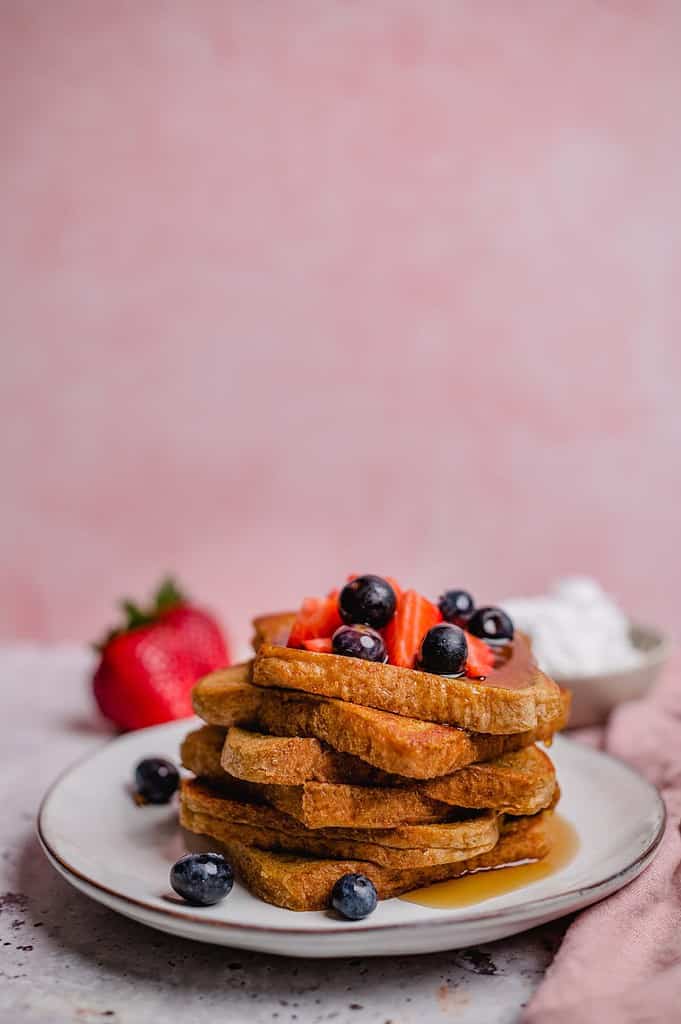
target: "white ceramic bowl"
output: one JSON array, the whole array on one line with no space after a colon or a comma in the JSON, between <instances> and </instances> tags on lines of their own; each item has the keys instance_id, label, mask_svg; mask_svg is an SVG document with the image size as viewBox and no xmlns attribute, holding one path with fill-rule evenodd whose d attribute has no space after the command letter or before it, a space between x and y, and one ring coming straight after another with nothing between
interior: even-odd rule
<instances>
[{"instance_id":1,"label":"white ceramic bowl","mask_svg":"<svg viewBox=\"0 0 681 1024\"><path fill-rule=\"evenodd\" d=\"M672 645L669 636L651 627L631 623L630 633L633 644L643 655L641 663L635 667L604 674L576 677L555 677L558 682L572 691L572 707L569 724L570 728L599 724L605 721L612 709L622 702L642 697L655 683L671 653Z\"/></svg>"}]
</instances>

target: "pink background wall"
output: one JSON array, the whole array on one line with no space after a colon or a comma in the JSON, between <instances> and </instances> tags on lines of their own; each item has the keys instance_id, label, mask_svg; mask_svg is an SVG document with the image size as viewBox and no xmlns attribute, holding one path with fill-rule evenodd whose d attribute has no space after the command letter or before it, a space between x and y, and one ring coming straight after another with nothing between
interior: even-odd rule
<instances>
[{"instance_id":1,"label":"pink background wall","mask_svg":"<svg viewBox=\"0 0 681 1024\"><path fill-rule=\"evenodd\" d=\"M15 2L1 4L0 383L2 472L0 617L2 637L91 638L101 631L120 592L145 592L164 568L175 567L197 594L220 609L243 640L249 615L325 589L350 570L388 571L437 595L443 584L467 584L484 599L536 589L566 570L596 573L638 615L674 628L681 598L681 417L681 4L625 2L535 3L368 2Z\"/></svg>"}]
</instances>

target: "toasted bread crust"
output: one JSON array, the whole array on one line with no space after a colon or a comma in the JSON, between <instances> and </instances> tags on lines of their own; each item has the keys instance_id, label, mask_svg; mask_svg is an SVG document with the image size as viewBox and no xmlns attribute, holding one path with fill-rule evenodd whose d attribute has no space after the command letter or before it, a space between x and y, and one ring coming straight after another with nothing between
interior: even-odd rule
<instances>
[{"instance_id":1,"label":"toasted bread crust","mask_svg":"<svg viewBox=\"0 0 681 1024\"><path fill-rule=\"evenodd\" d=\"M221 764L221 755L226 741L227 731L222 727L205 725L188 733L181 743L180 752L180 760L182 765L197 776L217 781L224 779L224 771Z\"/></svg>"},{"instance_id":2,"label":"toasted bread crust","mask_svg":"<svg viewBox=\"0 0 681 1024\"><path fill-rule=\"evenodd\" d=\"M422 783L420 787L421 792L433 799L457 806L472 808L494 808L509 815L532 815L550 805L556 792L557 784L554 766L547 754L533 745L515 752L506 754L492 761L469 765L450 775Z\"/></svg>"},{"instance_id":3,"label":"toasted bread crust","mask_svg":"<svg viewBox=\"0 0 681 1024\"><path fill-rule=\"evenodd\" d=\"M495 811L461 811L453 813L450 807L450 820L434 823L407 824L389 828L368 830L354 827L330 827L314 830L316 838L333 840L341 838L372 842L391 848L456 848L474 846L487 839L490 833L489 823L499 816ZM196 779L182 781L181 798L183 805L194 811L227 821L259 826L277 831L285 831L296 836L306 837L310 830L280 809L243 797L239 789L232 794L227 787L220 788Z\"/></svg>"},{"instance_id":4,"label":"toasted bread crust","mask_svg":"<svg viewBox=\"0 0 681 1024\"><path fill-rule=\"evenodd\" d=\"M407 826L391 829L367 831L360 829L329 829L309 830L275 808L249 803L223 795L198 782L184 782L181 794L181 823L191 831L208 834L222 842L237 841L267 849L286 850L340 858L355 857L397 869L446 863L489 850L496 844L499 832L499 817L493 812L486 812L475 817L444 824Z\"/></svg>"},{"instance_id":5,"label":"toasted bread crust","mask_svg":"<svg viewBox=\"0 0 681 1024\"><path fill-rule=\"evenodd\" d=\"M294 817L308 828L315 829L333 827L356 827L366 829L384 829L404 825L443 822L452 816L452 806L429 798L416 789L407 787L372 787L338 783L323 783L309 782L299 786L284 786L272 785L262 788L262 796L267 802Z\"/></svg>"},{"instance_id":6,"label":"toasted bread crust","mask_svg":"<svg viewBox=\"0 0 681 1024\"><path fill-rule=\"evenodd\" d=\"M253 619L254 634L252 640L252 645L255 652L264 643L286 646L297 613L288 611L279 613L273 613L259 616Z\"/></svg>"},{"instance_id":7,"label":"toasted bread crust","mask_svg":"<svg viewBox=\"0 0 681 1024\"><path fill-rule=\"evenodd\" d=\"M551 812L545 811L528 818L507 819L502 826L499 841L490 851L456 862L440 865L399 870L383 867L371 862L354 859L323 859L268 851L231 839L224 844L232 863L249 890L266 902L295 911L322 910L329 906L333 884L345 873L363 873L372 879L380 899L393 897L420 887L460 876L474 870L496 867L520 861L542 859L550 850L550 837L548 829ZM207 834L220 841L218 823L207 818L202 824Z\"/></svg>"},{"instance_id":8,"label":"toasted bread crust","mask_svg":"<svg viewBox=\"0 0 681 1024\"><path fill-rule=\"evenodd\" d=\"M451 807L488 808L512 815L534 814L550 804L556 788L555 771L549 756L533 746L489 762L464 768L451 775L415 785L395 776L384 776L389 785L360 785L344 783L308 781L298 785L256 784L250 779L251 792L259 798L292 816L309 828L339 827L386 828L408 823L442 821L451 815ZM197 775L222 783L235 781L235 775L222 767L221 750L228 749L231 732L238 733L241 746L248 747L248 736L252 735L256 750L276 749L277 738L259 736L235 729L228 732L216 727L205 726L187 736L182 746L182 763ZM295 740L282 740L291 755L295 756Z\"/></svg>"},{"instance_id":9,"label":"toasted bread crust","mask_svg":"<svg viewBox=\"0 0 681 1024\"><path fill-rule=\"evenodd\" d=\"M265 784L298 785L308 781L350 783L369 785L391 785L406 781L382 771L353 756L335 751L319 740L311 737L272 736L250 731L235 726L228 729L221 757L222 768L230 774L242 779Z\"/></svg>"},{"instance_id":10,"label":"toasted bread crust","mask_svg":"<svg viewBox=\"0 0 681 1024\"><path fill-rule=\"evenodd\" d=\"M262 643L255 659L252 679L255 685L291 689L333 698L414 718L453 725L483 733L506 734L527 731L555 717L560 711L560 688L539 670L530 653L528 642L520 633L514 643L515 655L521 666L519 685L512 688L468 679L455 679L408 668Z\"/></svg>"},{"instance_id":11,"label":"toasted bread crust","mask_svg":"<svg viewBox=\"0 0 681 1024\"><path fill-rule=\"evenodd\" d=\"M196 684L193 693L194 709L209 724L228 726L258 726L275 735L313 737L323 741L340 752L353 755L384 771L417 779L432 779L478 761L491 759L549 737L563 724L563 712L536 729L510 735L470 733L458 728L419 720L343 701L282 690L251 686L247 681L249 669L247 665L213 673Z\"/></svg>"}]
</instances>

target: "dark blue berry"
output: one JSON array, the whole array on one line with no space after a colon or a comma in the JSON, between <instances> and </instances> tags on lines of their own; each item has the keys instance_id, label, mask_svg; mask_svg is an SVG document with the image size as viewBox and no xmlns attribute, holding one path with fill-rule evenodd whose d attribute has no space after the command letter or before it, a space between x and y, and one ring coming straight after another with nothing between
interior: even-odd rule
<instances>
[{"instance_id":1,"label":"dark blue berry","mask_svg":"<svg viewBox=\"0 0 681 1024\"><path fill-rule=\"evenodd\" d=\"M471 595L464 590L448 590L440 597L438 605L444 619L448 622L454 623L464 627L475 608L474 601Z\"/></svg>"},{"instance_id":2,"label":"dark blue berry","mask_svg":"<svg viewBox=\"0 0 681 1024\"><path fill-rule=\"evenodd\" d=\"M359 920L371 914L377 905L377 895L375 887L371 880L361 873L350 873L342 876L335 883L332 891L331 902L333 908L341 915L352 920Z\"/></svg>"},{"instance_id":3,"label":"dark blue berry","mask_svg":"<svg viewBox=\"0 0 681 1024\"><path fill-rule=\"evenodd\" d=\"M514 628L513 623L509 615L501 609L496 607L483 607L476 610L467 624L467 628L470 633L490 643L504 643L512 640L514 635Z\"/></svg>"},{"instance_id":4,"label":"dark blue berry","mask_svg":"<svg viewBox=\"0 0 681 1024\"><path fill-rule=\"evenodd\" d=\"M462 629L454 624L441 623L432 627L424 636L421 643L418 659L418 667L431 673L443 675L458 675L463 673L468 652L468 647L466 637Z\"/></svg>"},{"instance_id":5,"label":"dark blue berry","mask_svg":"<svg viewBox=\"0 0 681 1024\"><path fill-rule=\"evenodd\" d=\"M358 577L346 584L340 592L338 604L341 617L345 623L362 624L380 629L387 625L394 615L397 601L395 591L387 581L379 576L369 574Z\"/></svg>"},{"instance_id":6,"label":"dark blue berry","mask_svg":"<svg viewBox=\"0 0 681 1024\"><path fill-rule=\"evenodd\" d=\"M174 764L168 760L159 757L145 758L137 764L135 771L135 787L138 794L144 801L154 804L163 804L168 802L179 786L179 773Z\"/></svg>"},{"instance_id":7,"label":"dark blue berry","mask_svg":"<svg viewBox=\"0 0 681 1024\"><path fill-rule=\"evenodd\" d=\"M332 640L333 652L340 655L371 661L380 662L387 662L387 654L383 638L376 630L364 625L346 625L338 628L333 635Z\"/></svg>"},{"instance_id":8,"label":"dark blue berry","mask_svg":"<svg viewBox=\"0 0 681 1024\"><path fill-rule=\"evenodd\" d=\"M233 870L222 854L209 852L188 854L179 859L173 866L170 873L170 883L175 892L190 903L202 906L209 906L218 902L228 895L233 885Z\"/></svg>"}]
</instances>

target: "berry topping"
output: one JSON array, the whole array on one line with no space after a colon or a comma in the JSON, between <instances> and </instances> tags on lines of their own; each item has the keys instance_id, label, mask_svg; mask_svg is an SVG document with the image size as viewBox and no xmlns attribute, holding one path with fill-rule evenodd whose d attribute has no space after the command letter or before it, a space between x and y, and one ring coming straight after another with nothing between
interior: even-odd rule
<instances>
[{"instance_id":1,"label":"berry topping","mask_svg":"<svg viewBox=\"0 0 681 1024\"><path fill-rule=\"evenodd\" d=\"M425 671L441 675L461 675L464 671L468 651L468 647L465 633L459 626L448 623L441 623L430 628L423 638L419 651L418 666Z\"/></svg>"},{"instance_id":2,"label":"berry topping","mask_svg":"<svg viewBox=\"0 0 681 1024\"><path fill-rule=\"evenodd\" d=\"M465 625L475 608L474 602L472 596L466 590L448 590L440 598L438 604L444 620L461 626Z\"/></svg>"},{"instance_id":3,"label":"berry topping","mask_svg":"<svg viewBox=\"0 0 681 1024\"><path fill-rule=\"evenodd\" d=\"M332 647L335 654L378 662L387 662L387 656L385 644L381 635L375 630L368 626L362 625L345 625L336 630L332 638Z\"/></svg>"},{"instance_id":4,"label":"berry topping","mask_svg":"<svg viewBox=\"0 0 681 1024\"><path fill-rule=\"evenodd\" d=\"M484 640L489 644L498 643L505 643L513 639L514 633L513 623L508 614L498 607L483 607L476 610L467 623L467 631Z\"/></svg>"},{"instance_id":5,"label":"berry topping","mask_svg":"<svg viewBox=\"0 0 681 1024\"><path fill-rule=\"evenodd\" d=\"M427 631L441 620L441 614L438 608L415 590L407 590L401 595L395 615L385 630L385 642L391 664L409 668L413 667L421 641Z\"/></svg>"},{"instance_id":6,"label":"berry topping","mask_svg":"<svg viewBox=\"0 0 681 1024\"><path fill-rule=\"evenodd\" d=\"M478 679L484 678L494 669L495 661L494 651L486 642L470 633L466 633L466 637L468 646L468 654L466 662L466 675L471 678Z\"/></svg>"},{"instance_id":7,"label":"berry topping","mask_svg":"<svg viewBox=\"0 0 681 1024\"><path fill-rule=\"evenodd\" d=\"M292 627L287 646L298 648L305 646L305 641L331 637L334 632L342 623L338 608L337 595L333 594L326 598L305 598Z\"/></svg>"},{"instance_id":8,"label":"berry topping","mask_svg":"<svg viewBox=\"0 0 681 1024\"><path fill-rule=\"evenodd\" d=\"M317 638L303 641L303 645L304 649L317 653L333 653L332 638L330 637L326 637L324 638Z\"/></svg>"},{"instance_id":9,"label":"berry topping","mask_svg":"<svg viewBox=\"0 0 681 1024\"><path fill-rule=\"evenodd\" d=\"M333 887L331 898L331 905L340 915L351 920L360 920L373 912L377 904L377 894L373 882L363 874L355 873L349 873L338 878Z\"/></svg>"},{"instance_id":10,"label":"berry topping","mask_svg":"<svg viewBox=\"0 0 681 1024\"><path fill-rule=\"evenodd\" d=\"M380 577L389 583L395 593L398 603L402 593L401 588L394 577L385 575L387 576ZM349 574L346 582L351 582L359 578L360 574ZM339 591L333 592L337 598Z\"/></svg>"},{"instance_id":11,"label":"berry topping","mask_svg":"<svg viewBox=\"0 0 681 1024\"><path fill-rule=\"evenodd\" d=\"M394 616L397 603L395 591L388 581L378 576L369 574L357 577L346 584L341 591L338 602L339 611L344 622L350 624L362 624L378 629L387 625Z\"/></svg>"},{"instance_id":12,"label":"berry topping","mask_svg":"<svg viewBox=\"0 0 681 1024\"><path fill-rule=\"evenodd\" d=\"M99 647L101 658L93 679L94 696L103 714L122 729L137 729L192 715L191 692L194 683L205 674L229 664L229 652L225 638L216 620L207 612L191 603L171 580L166 580L158 590L151 607L141 608L131 601L122 602L127 621L109 633Z\"/></svg>"},{"instance_id":13,"label":"berry topping","mask_svg":"<svg viewBox=\"0 0 681 1024\"><path fill-rule=\"evenodd\" d=\"M188 854L180 858L173 866L170 873L170 883L175 892L191 904L202 906L214 905L228 895L233 885L233 870L222 854L209 852Z\"/></svg>"},{"instance_id":14,"label":"berry topping","mask_svg":"<svg viewBox=\"0 0 681 1024\"><path fill-rule=\"evenodd\" d=\"M134 777L136 791L142 802L154 804L164 804L168 802L178 788L179 782L179 773L174 764L168 760L158 757L152 757L141 760L136 767Z\"/></svg>"}]
</instances>

